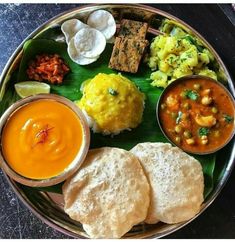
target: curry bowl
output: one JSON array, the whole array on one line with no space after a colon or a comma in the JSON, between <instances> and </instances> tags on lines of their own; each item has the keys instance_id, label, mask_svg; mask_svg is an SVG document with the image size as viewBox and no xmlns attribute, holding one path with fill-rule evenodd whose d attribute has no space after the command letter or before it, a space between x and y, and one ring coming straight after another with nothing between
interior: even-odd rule
<instances>
[{"instance_id":1,"label":"curry bowl","mask_svg":"<svg viewBox=\"0 0 235 242\"><path fill-rule=\"evenodd\" d=\"M0 120L1 146L0 158L1 162L1 166L8 175L16 181L22 184L33 187L44 187L54 185L62 182L74 173L80 166L85 158L89 148L90 140L90 131L86 119L81 111L74 103L63 97L52 94L38 94L20 100L13 104L5 111ZM46 110L49 114L44 114L42 110ZM12 140L16 140L16 144L12 144ZM80 135L80 141L76 138ZM64 157L70 156L69 160ZM72 132L68 131L71 127ZM11 138L14 134L14 139ZM11 148L13 145L14 149Z\"/></svg>"},{"instance_id":2,"label":"curry bowl","mask_svg":"<svg viewBox=\"0 0 235 242\"><path fill-rule=\"evenodd\" d=\"M183 150L189 153L201 155L213 153L223 148L233 138L235 131L234 126L235 102L233 97L225 86L217 81L209 77L197 75L193 75L191 76L185 76L170 83L162 93L158 101L156 111L157 119L160 129L169 141Z\"/></svg>"}]
</instances>

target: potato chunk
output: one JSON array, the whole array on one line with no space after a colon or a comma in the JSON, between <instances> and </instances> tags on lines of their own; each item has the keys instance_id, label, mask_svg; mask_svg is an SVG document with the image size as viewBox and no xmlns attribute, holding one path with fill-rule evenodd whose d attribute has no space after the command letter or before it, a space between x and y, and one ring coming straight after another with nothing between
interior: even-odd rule
<instances>
[{"instance_id":1,"label":"potato chunk","mask_svg":"<svg viewBox=\"0 0 235 242\"><path fill-rule=\"evenodd\" d=\"M196 123L201 126L204 127L211 127L215 125L216 123L216 118L212 115L207 116L197 115L195 118Z\"/></svg>"}]
</instances>

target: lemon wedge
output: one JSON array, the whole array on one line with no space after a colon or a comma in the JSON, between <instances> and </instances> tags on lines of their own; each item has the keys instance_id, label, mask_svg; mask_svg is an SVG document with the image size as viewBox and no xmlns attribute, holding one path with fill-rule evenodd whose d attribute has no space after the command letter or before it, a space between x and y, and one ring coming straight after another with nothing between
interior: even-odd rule
<instances>
[{"instance_id":1,"label":"lemon wedge","mask_svg":"<svg viewBox=\"0 0 235 242\"><path fill-rule=\"evenodd\" d=\"M24 82L20 82L15 84L15 89L18 95L22 98L24 98L32 95L41 94L45 94L50 93L50 85L49 85L45 83L34 81L26 81Z\"/></svg>"}]
</instances>

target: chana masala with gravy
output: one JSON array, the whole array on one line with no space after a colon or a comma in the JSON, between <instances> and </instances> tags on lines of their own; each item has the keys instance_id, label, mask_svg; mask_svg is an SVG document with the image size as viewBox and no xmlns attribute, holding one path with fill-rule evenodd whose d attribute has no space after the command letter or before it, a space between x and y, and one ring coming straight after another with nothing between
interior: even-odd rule
<instances>
[{"instance_id":1,"label":"chana masala with gravy","mask_svg":"<svg viewBox=\"0 0 235 242\"><path fill-rule=\"evenodd\" d=\"M192 79L185 79L171 85L164 93L159 104L159 120L163 130L170 140L184 150L193 153L209 153L214 151L226 144L233 134L234 128L234 100L223 87L213 80L208 78L194 78Z\"/></svg>"}]
</instances>

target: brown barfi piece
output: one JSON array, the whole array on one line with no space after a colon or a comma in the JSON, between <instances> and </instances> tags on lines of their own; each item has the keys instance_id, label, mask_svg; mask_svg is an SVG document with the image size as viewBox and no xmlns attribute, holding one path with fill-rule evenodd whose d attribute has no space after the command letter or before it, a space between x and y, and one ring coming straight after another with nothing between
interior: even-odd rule
<instances>
[{"instance_id":1,"label":"brown barfi piece","mask_svg":"<svg viewBox=\"0 0 235 242\"><path fill-rule=\"evenodd\" d=\"M124 18L121 22L121 28L118 35L119 37L123 37L132 38L140 40L144 40L146 36L148 25L147 23L136 21L125 19Z\"/></svg>"},{"instance_id":2,"label":"brown barfi piece","mask_svg":"<svg viewBox=\"0 0 235 242\"><path fill-rule=\"evenodd\" d=\"M120 37L116 37L113 49L112 55L110 60L109 65L110 68L118 70L127 72L136 73L138 70L138 68L146 46L147 46L148 42L147 40L139 40Z\"/></svg>"}]
</instances>

